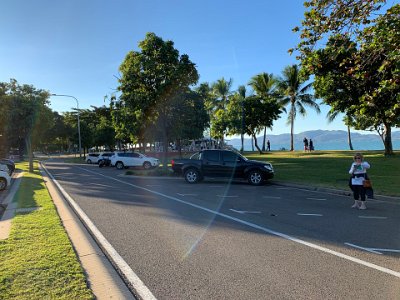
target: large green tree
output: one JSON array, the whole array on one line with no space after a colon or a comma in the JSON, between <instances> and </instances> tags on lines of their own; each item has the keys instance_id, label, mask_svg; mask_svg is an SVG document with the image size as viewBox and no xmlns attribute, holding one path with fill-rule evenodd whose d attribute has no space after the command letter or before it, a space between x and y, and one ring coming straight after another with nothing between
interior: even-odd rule
<instances>
[{"instance_id":1,"label":"large green tree","mask_svg":"<svg viewBox=\"0 0 400 300\"><path fill-rule=\"evenodd\" d=\"M143 139L145 135L146 128L149 128L153 124L158 123L162 132L162 140L164 147L164 166L166 167L169 138L167 134L167 124L163 123L163 120L167 120L167 108L174 97L192 85L196 84L199 77L195 65L186 54L180 55L178 50L174 48L174 43L171 41L166 41L152 33L147 33L145 39L138 44L141 51L131 51L128 53L120 67L121 76L118 89L122 93L120 97L124 104L124 108L130 115L133 119L127 120L133 124L131 128L131 134Z\"/></svg>"},{"instance_id":2,"label":"large green tree","mask_svg":"<svg viewBox=\"0 0 400 300\"><path fill-rule=\"evenodd\" d=\"M306 106L314 109L318 113L320 113L320 109L318 104L315 101L313 94L309 93L312 88L312 83L305 83L305 79L301 76L299 67L296 65L292 65L285 68L282 73L282 77L278 79L278 92L281 98L280 102L282 106L289 106L288 118L287 122L291 127L291 132L290 151L294 151L294 123L298 113L305 117L306 114Z\"/></svg>"},{"instance_id":3,"label":"large green tree","mask_svg":"<svg viewBox=\"0 0 400 300\"><path fill-rule=\"evenodd\" d=\"M8 143L6 151L12 147L18 148L28 154L29 160L29 171L33 172L33 146L39 142L32 138L39 138L42 136L41 131L45 128L51 126L51 118L49 118L50 111L46 106L48 103L49 93L45 91L26 84L20 85L15 79L11 79L9 83L0 83L0 105L1 109L0 126L1 124L0 132Z\"/></svg>"},{"instance_id":4,"label":"large green tree","mask_svg":"<svg viewBox=\"0 0 400 300\"><path fill-rule=\"evenodd\" d=\"M385 155L393 155L391 136L391 128L399 125L400 113L399 99L400 89L400 18L400 5L397 4L375 19L367 26L356 30L352 34L348 32L338 33L329 37L325 46L319 49L310 49L306 51L301 47L302 61L304 69L308 75L315 75L314 87L317 95L332 107L332 112L342 112L351 117L357 129L369 130L378 128L383 130L383 139L385 150ZM343 22L351 16L341 16Z\"/></svg>"}]
</instances>

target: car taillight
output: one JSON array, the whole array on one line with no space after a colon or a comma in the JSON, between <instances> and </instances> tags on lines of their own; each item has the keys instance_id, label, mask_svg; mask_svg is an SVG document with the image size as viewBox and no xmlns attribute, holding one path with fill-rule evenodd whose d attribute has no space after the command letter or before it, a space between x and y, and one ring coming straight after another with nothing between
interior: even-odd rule
<instances>
[{"instance_id":1,"label":"car taillight","mask_svg":"<svg viewBox=\"0 0 400 300\"><path fill-rule=\"evenodd\" d=\"M171 160L171 165L173 168L175 163L174 160Z\"/></svg>"}]
</instances>

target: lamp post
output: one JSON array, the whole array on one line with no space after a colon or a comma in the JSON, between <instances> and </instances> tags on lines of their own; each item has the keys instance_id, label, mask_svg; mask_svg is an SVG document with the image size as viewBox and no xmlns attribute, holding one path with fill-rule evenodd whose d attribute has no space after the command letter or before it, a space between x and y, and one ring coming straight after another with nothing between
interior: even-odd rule
<instances>
[{"instance_id":1,"label":"lamp post","mask_svg":"<svg viewBox=\"0 0 400 300\"><path fill-rule=\"evenodd\" d=\"M50 94L53 96L67 97L75 99L77 106L77 111L78 129L78 133L79 151L79 155L81 159L81 141L80 124L79 107L79 103L77 98L73 96L69 95L57 94Z\"/></svg>"}]
</instances>

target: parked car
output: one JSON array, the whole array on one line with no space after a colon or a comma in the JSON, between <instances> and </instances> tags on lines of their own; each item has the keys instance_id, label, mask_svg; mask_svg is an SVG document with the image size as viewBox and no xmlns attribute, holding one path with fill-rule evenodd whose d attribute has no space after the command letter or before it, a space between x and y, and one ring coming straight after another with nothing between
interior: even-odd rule
<instances>
[{"instance_id":1,"label":"parked car","mask_svg":"<svg viewBox=\"0 0 400 300\"><path fill-rule=\"evenodd\" d=\"M86 158L85 161L89 164L98 163L99 155L99 153L89 153Z\"/></svg>"},{"instance_id":2,"label":"parked car","mask_svg":"<svg viewBox=\"0 0 400 300\"><path fill-rule=\"evenodd\" d=\"M2 158L1 160L0 158L0 164L5 165L7 166L9 171L8 172L10 176L14 172L15 168L15 164L13 160L9 159Z\"/></svg>"},{"instance_id":3,"label":"parked car","mask_svg":"<svg viewBox=\"0 0 400 300\"><path fill-rule=\"evenodd\" d=\"M1 171L0 169L0 191L1 191L7 188L11 183L11 178L8 172L6 171Z\"/></svg>"},{"instance_id":4,"label":"parked car","mask_svg":"<svg viewBox=\"0 0 400 300\"><path fill-rule=\"evenodd\" d=\"M175 173L182 173L187 183L196 183L200 181L205 177L217 177L240 178L247 179L250 184L255 185L261 185L266 180L273 178L274 172L273 166L269 163L260 161L250 160L238 153L228 150L204 150L194 154L190 159L176 159L172 160L172 168Z\"/></svg>"},{"instance_id":5,"label":"parked car","mask_svg":"<svg viewBox=\"0 0 400 300\"><path fill-rule=\"evenodd\" d=\"M109 161L114 154L114 152L101 152L98 157L98 159L97 163L99 164L103 161ZM103 162L102 166L103 165L110 165L110 163L108 162Z\"/></svg>"},{"instance_id":6,"label":"parked car","mask_svg":"<svg viewBox=\"0 0 400 300\"><path fill-rule=\"evenodd\" d=\"M111 165L115 166L117 169L121 169L129 167L142 167L145 169L150 169L159 166L159 161L157 158L149 157L143 154L135 152L115 152L115 153L111 158Z\"/></svg>"}]
</instances>

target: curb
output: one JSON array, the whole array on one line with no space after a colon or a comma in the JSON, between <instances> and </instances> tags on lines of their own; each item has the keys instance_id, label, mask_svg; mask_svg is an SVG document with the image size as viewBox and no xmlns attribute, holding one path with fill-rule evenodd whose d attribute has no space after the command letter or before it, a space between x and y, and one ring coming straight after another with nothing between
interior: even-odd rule
<instances>
[{"instance_id":1,"label":"curb","mask_svg":"<svg viewBox=\"0 0 400 300\"><path fill-rule=\"evenodd\" d=\"M65 230L67 233L82 267L86 274L88 285L97 299L136 299L107 257L99 246L100 244L93 238L92 233L88 228L86 223L79 216L74 206L59 187L58 184L42 163L40 163L40 170L44 181L58 213Z\"/></svg>"}]
</instances>

